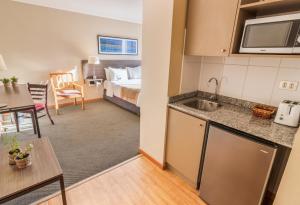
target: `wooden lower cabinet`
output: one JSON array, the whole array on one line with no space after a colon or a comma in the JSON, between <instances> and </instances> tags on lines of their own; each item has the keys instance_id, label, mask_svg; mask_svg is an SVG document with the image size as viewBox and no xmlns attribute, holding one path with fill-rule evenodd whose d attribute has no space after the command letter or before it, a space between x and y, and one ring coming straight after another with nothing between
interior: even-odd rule
<instances>
[{"instance_id":1,"label":"wooden lower cabinet","mask_svg":"<svg viewBox=\"0 0 300 205\"><path fill-rule=\"evenodd\" d=\"M202 120L179 111L169 108L168 113L168 120L166 152L166 159L167 165L172 171L172 169L180 175L184 177L192 185L196 186L197 182L198 175L203 142L204 141L206 122Z\"/></svg>"}]
</instances>

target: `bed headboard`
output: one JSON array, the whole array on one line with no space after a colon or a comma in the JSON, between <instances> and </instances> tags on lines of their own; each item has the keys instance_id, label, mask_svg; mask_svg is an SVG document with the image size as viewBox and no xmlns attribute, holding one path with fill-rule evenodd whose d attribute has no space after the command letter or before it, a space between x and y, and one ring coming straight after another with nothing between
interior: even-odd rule
<instances>
[{"instance_id":1,"label":"bed headboard","mask_svg":"<svg viewBox=\"0 0 300 205\"><path fill-rule=\"evenodd\" d=\"M114 67L118 68L123 67L121 68L130 67L134 67L142 65L140 60L101 60L101 64L97 65L89 65L87 60L82 60L82 73L83 79L91 79L93 78L94 70L95 68L95 73L98 79L106 79L104 68L110 67Z\"/></svg>"}]
</instances>

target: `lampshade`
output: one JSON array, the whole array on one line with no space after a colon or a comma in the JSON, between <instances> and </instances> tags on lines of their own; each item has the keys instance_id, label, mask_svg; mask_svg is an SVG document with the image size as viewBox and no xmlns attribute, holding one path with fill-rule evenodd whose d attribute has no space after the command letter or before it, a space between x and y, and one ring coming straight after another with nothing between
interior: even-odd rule
<instances>
[{"instance_id":1,"label":"lampshade","mask_svg":"<svg viewBox=\"0 0 300 205\"><path fill-rule=\"evenodd\" d=\"M0 70L7 70L7 68L3 58L1 54L0 55Z\"/></svg>"},{"instance_id":2,"label":"lampshade","mask_svg":"<svg viewBox=\"0 0 300 205\"><path fill-rule=\"evenodd\" d=\"M90 64L97 65L101 63L99 57L95 56L89 56L88 60L88 64Z\"/></svg>"}]
</instances>

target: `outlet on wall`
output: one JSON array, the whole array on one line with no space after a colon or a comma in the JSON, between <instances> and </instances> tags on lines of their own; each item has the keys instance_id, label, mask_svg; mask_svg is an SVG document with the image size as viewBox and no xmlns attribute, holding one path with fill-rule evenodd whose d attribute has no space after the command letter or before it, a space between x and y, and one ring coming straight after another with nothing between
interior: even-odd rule
<instances>
[{"instance_id":1,"label":"outlet on wall","mask_svg":"<svg viewBox=\"0 0 300 205\"><path fill-rule=\"evenodd\" d=\"M292 91L296 91L298 88L298 82L294 81L281 81L279 87L281 89L289 90Z\"/></svg>"}]
</instances>

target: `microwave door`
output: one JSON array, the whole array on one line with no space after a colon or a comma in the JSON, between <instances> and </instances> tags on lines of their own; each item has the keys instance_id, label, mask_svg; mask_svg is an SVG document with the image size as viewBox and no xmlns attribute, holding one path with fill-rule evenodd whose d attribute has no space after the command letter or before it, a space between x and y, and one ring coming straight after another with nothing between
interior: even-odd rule
<instances>
[{"instance_id":1,"label":"microwave door","mask_svg":"<svg viewBox=\"0 0 300 205\"><path fill-rule=\"evenodd\" d=\"M294 41L290 43L290 35L293 25L293 21L283 21L281 22L272 22L266 23L250 24L246 24L245 27L242 41L240 49L240 53L276 53L274 54L281 53L292 53L293 49Z\"/></svg>"}]
</instances>

